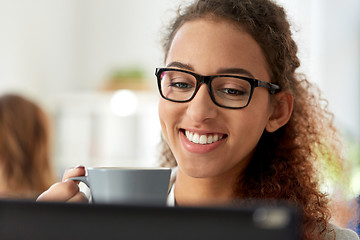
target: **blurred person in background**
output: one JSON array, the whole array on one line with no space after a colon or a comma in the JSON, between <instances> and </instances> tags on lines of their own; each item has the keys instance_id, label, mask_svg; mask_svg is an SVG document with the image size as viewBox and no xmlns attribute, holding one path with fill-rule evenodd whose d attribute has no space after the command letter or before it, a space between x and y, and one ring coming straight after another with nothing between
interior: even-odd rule
<instances>
[{"instance_id":1,"label":"blurred person in background","mask_svg":"<svg viewBox=\"0 0 360 240\"><path fill-rule=\"evenodd\" d=\"M56 181L55 175L53 171L50 156L50 120L45 112L35 103L25 98L15 94L5 94L0 97L0 198L34 199Z\"/></svg>"}]
</instances>

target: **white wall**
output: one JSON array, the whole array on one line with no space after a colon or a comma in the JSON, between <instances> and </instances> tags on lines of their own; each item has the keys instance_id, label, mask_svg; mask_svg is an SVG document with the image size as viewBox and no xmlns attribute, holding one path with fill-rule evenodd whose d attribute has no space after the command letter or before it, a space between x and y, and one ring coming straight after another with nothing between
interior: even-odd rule
<instances>
[{"instance_id":1,"label":"white wall","mask_svg":"<svg viewBox=\"0 0 360 240\"><path fill-rule=\"evenodd\" d=\"M74 1L70 0L49 1L45 0L26 1L18 0L0 0L0 68L0 88L2 91L11 90L23 91L35 95L57 90L64 90L78 86L76 73L77 51L74 44L76 40L77 29L74 23L74 16L77 14L74 8Z\"/></svg>"},{"instance_id":2,"label":"white wall","mask_svg":"<svg viewBox=\"0 0 360 240\"><path fill-rule=\"evenodd\" d=\"M132 65L142 66L149 77L153 77L154 68L162 63L162 52L159 41L162 22L167 20L168 13L166 9L172 8L178 1L156 0L133 0L38 0L0 0L0 91L15 90L29 92L34 95L48 93L98 88L112 70L117 67Z\"/></svg>"}]
</instances>

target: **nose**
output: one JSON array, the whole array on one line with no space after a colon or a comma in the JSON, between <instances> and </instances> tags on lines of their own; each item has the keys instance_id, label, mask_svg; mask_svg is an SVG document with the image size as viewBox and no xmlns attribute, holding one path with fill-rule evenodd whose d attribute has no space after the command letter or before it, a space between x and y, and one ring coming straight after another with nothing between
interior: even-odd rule
<instances>
[{"instance_id":1,"label":"nose","mask_svg":"<svg viewBox=\"0 0 360 240\"><path fill-rule=\"evenodd\" d=\"M207 120L215 118L217 115L217 108L218 108L213 102L209 94L206 84L202 84L196 94L194 98L189 102L188 103L187 114L191 119L192 120L197 123L202 123Z\"/></svg>"}]
</instances>

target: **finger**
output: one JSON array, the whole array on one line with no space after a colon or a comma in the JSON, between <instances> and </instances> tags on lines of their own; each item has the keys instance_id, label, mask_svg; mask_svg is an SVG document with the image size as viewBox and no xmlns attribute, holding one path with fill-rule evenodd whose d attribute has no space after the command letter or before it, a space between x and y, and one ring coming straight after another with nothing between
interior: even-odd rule
<instances>
[{"instance_id":1,"label":"finger","mask_svg":"<svg viewBox=\"0 0 360 240\"><path fill-rule=\"evenodd\" d=\"M86 173L85 167L83 166L78 166L74 168L70 168L66 170L65 170L62 181L66 181L68 178L80 176L84 176Z\"/></svg>"},{"instance_id":2,"label":"finger","mask_svg":"<svg viewBox=\"0 0 360 240\"><path fill-rule=\"evenodd\" d=\"M83 192L79 192L72 197L72 198L67 201L68 202L82 202L86 203L89 202L88 198L86 196Z\"/></svg>"},{"instance_id":3,"label":"finger","mask_svg":"<svg viewBox=\"0 0 360 240\"><path fill-rule=\"evenodd\" d=\"M79 191L79 186L73 181L65 181L67 182L56 183L49 188L48 190L43 193L38 197L37 201L66 201L70 199L76 195Z\"/></svg>"}]
</instances>

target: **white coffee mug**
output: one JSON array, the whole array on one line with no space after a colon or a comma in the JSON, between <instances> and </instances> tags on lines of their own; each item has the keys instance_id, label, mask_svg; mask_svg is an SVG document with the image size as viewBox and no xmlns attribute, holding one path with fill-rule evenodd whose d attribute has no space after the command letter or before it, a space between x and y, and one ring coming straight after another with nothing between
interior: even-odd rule
<instances>
[{"instance_id":1,"label":"white coffee mug","mask_svg":"<svg viewBox=\"0 0 360 240\"><path fill-rule=\"evenodd\" d=\"M83 176L70 178L70 180L75 180L83 182L90 188L93 203L105 203L138 204L156 204L165 205L168 193L171 169L167 168L135 168L113 167L97 167L93 168L87 168L87 175Z\"/></svg>"}]
</instances>

